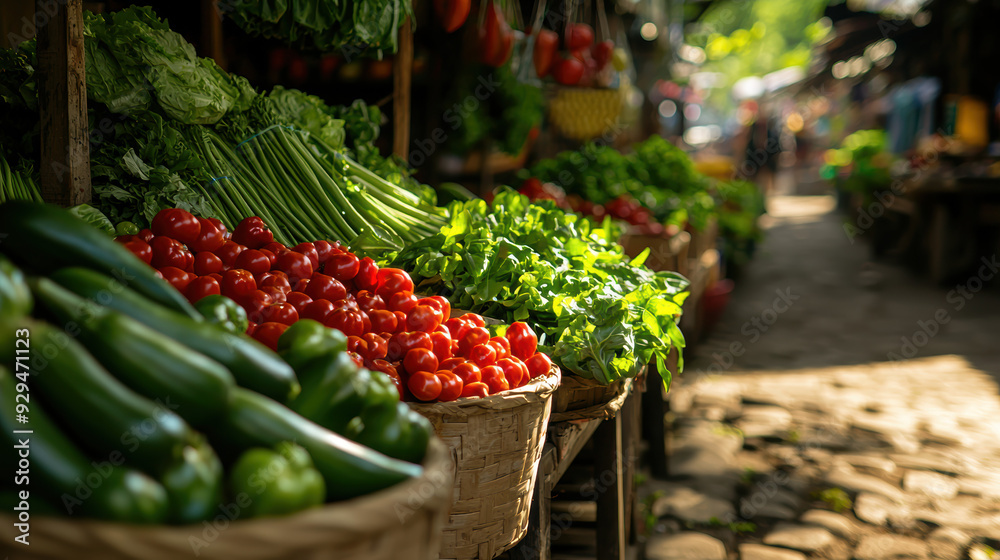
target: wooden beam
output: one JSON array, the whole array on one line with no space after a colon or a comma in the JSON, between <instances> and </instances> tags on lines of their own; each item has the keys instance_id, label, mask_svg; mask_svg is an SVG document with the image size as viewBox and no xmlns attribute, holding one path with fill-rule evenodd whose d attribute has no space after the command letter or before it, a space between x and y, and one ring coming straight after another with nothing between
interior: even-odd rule
<instances>
[{"instance_id":1,"label":"wooden beam","mask_svg":"<svg viewBox=\"0 0 1000 560\"><path fill-rule=\"evenodd\" d=\"M407 160L409 152L411 105L412 72L413 64L413 34L411 21L408 17L399 31L399 46L396 56L394 68L394 95L393 118L394 122L393 153Z\"/></svg>"},{"instance_id":2,"label":"wooden beam","mask_svg":"<svg viewBox=\"0 0 1000 560\"><path fill-rule=\"evenodd\" d=\"M621 560L625 558L626 537L624 513L623 448L622 413L612 418L601 423L594 436L595 449L600 450L595 454L594 471L595 484L599 490L597 497L597 541L596 560Z\"/></svg>"},{"instance_id":3,"label":"wooden beam","mask_svg":"<svg viewBox=\"0 0 1000 560\"><path fill-rule=\"evenodd\" d=\"M202 18L201 55L214 59L220 68L227 71L227 62L223 46L222 14L218 7L216 0L202 0Z\"/></svg>"},{"instance_id":4,"label":"wooden beam","mask_svg":"<svg viewBox=\"0 0 1000 560\"><path fill-rule=\"evenodd\" d=\"M36 13L45 15L48 22L38 28L38 93L40 109L41 151L41 196L48 202L68 206L91 202L91 183L83 27L82 0L36 0Z\"/></svg>"}]
</instances>

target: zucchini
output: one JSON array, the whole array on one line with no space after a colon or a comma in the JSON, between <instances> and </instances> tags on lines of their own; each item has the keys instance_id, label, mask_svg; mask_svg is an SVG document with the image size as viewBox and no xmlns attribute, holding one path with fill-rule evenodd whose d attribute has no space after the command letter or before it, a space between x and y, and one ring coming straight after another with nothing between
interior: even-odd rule
<instances>
[{"instance_id":1,"label":"zucchini","mask_svg":"<svg viewBox=\"0 0 1000 560\"><path fill-rule=\"evenodd\" d=\"M52 504L51 509L58 513L129 523L159 524L166 520L168 509L168 498L164 487L144 473L122 466L118 460L124 455L119 451L103 455L104 460L92 462L57 426L37 401L28 400L33 393L23 392L24 398L15 400L17 381L12 373L0 366L0 428L5 448L12 450L10 457L13 462L26 442L30 467L22 480L15 474L16 468L5 469L13 478L12 483L25 485L21 490L29 489L31 500L37 492L41 500L30 501L32 513L47 511L42 504ZM28 404L27 423L22 424L15 421L17 403ZM37 337L38 329L32 328L30 341L34 349L44 348ZM49 372L31 374L30 384L36 385L39 379L50 376ZM31 430L31 434L16 434L14 430Z\"/></svg>"},{"instance_id":2,"label":"zucchini","mask_svg":"<svg viewBox=\"0 0 1000 560\"><path fill-rule=\"evenodd\" d=\"M75 324L78 331L77 338L109 372L131 389L145 397L176 404L176 413L195 427L204 427L215 419L228 405L229 393L236 383L229 371L220 364L161 334L128 316L80 297L49 279L37 278L30 281L40 306L49 312L59 324Z\"/></svg>"},{"instance_id":3,"label":"zucchini","mask_svg":"<svg viewBox=\"0 0 1000 560\"><path fill-rule=\"evenodd\" d=\"M79 266L96 270L115 276L136 291L161 304L198 320L200 316L183 296L168 283L156 275L155 271L102 231L64 210L54 206L24 201L10 201L0 205L0 221L7 235L0 247L1 252L31 273L46 274L65 266Z\"/></svg>"},{"instance_id":4,"label":"zucchini","mask_svg":"<svg viewBox=\"0 0 1000 560\"><path fill-rule=\"evenodd\" d=\"M155 476L180 457L186 444L194 438L191 430L179 416L170 410L174 405L172 401L156 403L133 392L110 374L75 340L59 329L46 323L24 321L24 328L29 329L33 372L31 383L32 396L37 395L43 404L86 451L97 457L106 457L116 452L124 457L124 463ZM0 348L6 363L14 363L12 343ZM76 326L68 323L67 330L71 332Z\"/></svg>"},{"instance_id":5,"label":"zucchini","mask_svg":"<svg viewBox=\"0 0 1000 560\"><path fill-rule=\"evenodd\" d=\"M219 445L225 445L236 451L254 447L273 447L284 441L291 441L306 449L326 482L327 500L341 500L369 494L389 487L422 473L422 466L391 458L345 438L304 418L277 402L248 390L238 388L234 390L229 412L214 434Z\"/></svg>"},{"instance_id":6,"label":"zucchini","mask_svg":"<svg viewBox=\"0 0 1000 560\"><path fill-rule=\"evenodd\" d=\"M300 388L292 367L265 346L245 335L230 333L208 322L199 322L156 304L111 278L92 270L77 268L67 268L53 273L51 279L78 295L120 312L156 331L220 363L229 369L238 384L284 403L289 402L298 395Z\"/></svg>"}]
</instances>

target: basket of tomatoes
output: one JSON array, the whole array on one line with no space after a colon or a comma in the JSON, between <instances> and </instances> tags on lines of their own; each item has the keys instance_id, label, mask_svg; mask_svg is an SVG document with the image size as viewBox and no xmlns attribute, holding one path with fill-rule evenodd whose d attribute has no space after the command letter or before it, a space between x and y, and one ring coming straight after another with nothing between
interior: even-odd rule
<instances>
[{"instance_id":1,"label":"basket of tomatoes","mask_svg":"<svg viewBox=\"0 0 1000 560\"><path fill-rule=\"evenodd\" d=\"M491 559L513 546L527 531L529 508L542 448L546 436L552 397L561 380L559 368L546 356L536 351L537 339L528 325L518 322L507 327L491 323L476 314L467 313L445 321L444 329L457 341L451 350L432 357L432 353L409 350L402 364L408 390L414 399L424 401L409 403L412 408L430 420L436 433L456 454L456 479L450 518L442 537L441 559Z\"/></svg>"}]
</instances>

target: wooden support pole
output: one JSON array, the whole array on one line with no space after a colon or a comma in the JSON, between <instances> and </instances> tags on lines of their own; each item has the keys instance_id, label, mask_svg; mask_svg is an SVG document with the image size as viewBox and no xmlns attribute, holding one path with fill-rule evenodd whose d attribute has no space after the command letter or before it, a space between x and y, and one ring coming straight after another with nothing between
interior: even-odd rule
<instances>
[{"instance_id":1,"label":"wooden support pole","mask_svg":"<svg viewBox=\"0 0 1000 560\"><path fill-rule=\"evenodd\" d=\"M227 71L227 62L223 46L222 14L215 0L202 0L201 18L202 22L201 47L201 55L214 59L220 68Z\"/></svg>"},{"instance_id":2,"label":"wooden support pole","mask_svg":"<svg viewBox=\"0 0 1000 560\"><path fill-rule=\"evenodd\" d=\"M83 27L82 0L36 0L36 13L45 15L37 21L48 21L38 27L38 92L40 111L41 149L41 195L48 202L68 206L91 202L91 183Z\"/></svg>"},{"instance_id":3,"label":"wooden support pole","mask_svg":"<svg viewBox=\"0 0 1000 560\"><path fill-rule=\"evenodd\" d=\"M411 21L408 17L399 31L399 46L396 56L394 70L393 121L394 119L393 153L405 159L408 159L410 135L411 101L412 72L414 51Z\"/></svg>"},{"instance_id":4,"label":"wooden support pole","mask_svg":"<svg viewBox=\"0 0 1000 560\"><path fill-rule=\"evenodd\" d=\"M596 560L621 560L625 558L626 537L625 533L623 471L622 419L619 413L615 418L602 422L594 435L595 456L594 471L595 483L600 490L597 497L597 541Z\"/></svg>"}]
</instances>

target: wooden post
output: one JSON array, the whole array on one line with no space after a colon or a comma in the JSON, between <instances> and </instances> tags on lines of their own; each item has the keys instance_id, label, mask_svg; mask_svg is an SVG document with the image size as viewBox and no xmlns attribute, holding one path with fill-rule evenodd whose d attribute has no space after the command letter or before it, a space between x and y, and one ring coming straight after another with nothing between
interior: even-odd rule
<instances>
[{"instance_id":1,"label":"wooden post","mask_svg":"<svg viewBox=\"0 0 1000 560\"><path fill-rule=\"evenodd\" d=\"M622 415L619 413L615 418L602 422L595 433L594 442L596 450L594 468L595 483L599 491L597 498L597 541L596 560L620 560L625 558L626 537L625 535L623 469Z\"/></svg>"},{"instance_id":2,"label":"wooden post","mask_svg":"<svg viewBox=\"0 0 1000 560\"><path fill-rule=\"evenodd\" d=\"M38 27L38 92L40 111L41 149L41 195L48 202L68 206L91 202L91 184L82 6L82 0L36 0L36 13L46 15L35 20L46 22Z\"/></svg>"},{"instance_id":3,"label":"wooden post","mask_svg":"<svg viewBox=\"0 0 1000 560\"><path fill-rule=\"evenodd\" d=\"M222 14L218 7L216 0L202 0L202 18L201 55L214 59L220 68L227 70L227 63L223 46Z\"/></svg>"},{"instance_id":4,"label":"wooden post","mask_svg":"<svg viewBox=\"0 0 1000 560\"><path fill-rule=\"evenodd\" d=\"M413 65L413 35L411 21L408 17L399 31L399 46L395 61L394 70L393 121L394 119L393 153L408 160L410 133L412 69Z\"/></svg>"}]
</instances>

